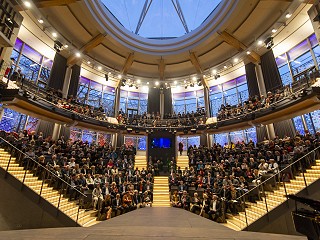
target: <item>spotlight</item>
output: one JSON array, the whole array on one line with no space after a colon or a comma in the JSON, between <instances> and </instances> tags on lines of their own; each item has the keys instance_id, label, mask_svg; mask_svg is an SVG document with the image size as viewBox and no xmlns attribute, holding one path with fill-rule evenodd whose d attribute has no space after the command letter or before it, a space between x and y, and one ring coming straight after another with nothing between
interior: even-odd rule
<instances>
[{"instance_id":1,"label":"spotlight","mask_svg":"<svg viewBox=\"0 0 320 240\"><path fill-rule=\"evenodd\" d=\"M285 17L288 19L293 15L291 13L287 13Z\"/></svg>"},{"instance_id":2,"label":"spotlight","mask_svg":"<svg viewBox=\"0 0 320 240\"><path fill-rule=\"evenodd\" d=\"M55 41L54 42L54 49L58 52L60 52L62 49L63 44L59 41L57 40Z\"/></svg>"},{"instance_id":3,"label":"spotlight","mask_svg":"<svg viewBox=\"0 0 320 240\"><path fill-rule=\"evenodd\" d=\"M52 35L55 39L57 36L58 36L56 32L53 32Z\"/></svg>"},{"instance_id":4,"label":"spotlight","mask_svg":"<svg viewBox=\"0 0 320 240\"><path fill-rule=\"evenodd\" d=\"M272 29L272 33L276 33L277 31L277 29Z\"/></svg>"},{"instance_id":5,"label":"spotlight","mask_svg":"<svg viewBox=\"0 0 320 240\"><path fill-rule=\"evenodd\" d=\"M70 47L66 44L65 43L64 48L67 48Z\"/></svg>"},{"instance_id":6,"label":"spotlight","mask_svg":"<svg viewBox=\"0 0 320 240\"><path fill-rule=\"evenodd\" d=\"M266 46L267 49L271 49L274 44L273 42L273 38L272 37L268 37L264 42Z\"/></svg>"},{"instance_id":7,"label":"spotlight","mask_svg":"<svg viewBox=\"0 0 320 240\"><path fill-rule=\"evenodd\" d=\"M227 66L225 64L224 69L227 69Z\"/></svg>"},{"instance_id":8,"label":"spotlight","mask_svg":"<svg viewBox=\"0 0 320 240\"><path fill-rule=\"evenodd\" d=\"M109 78L108 74L105 74L105 78L107 82L109 79L107 78Z\"/></svg>"},{"instance_id":9,"label":"spotlight","mask_svg":"<svg viewBox=\"0 0 320 240\"><path fill-rule=\"evenodd\" d=\"M215 70L212 70L212 74L215 74L213 75L217 74L217 70L213 69Z\"/></svg>"},{"instance_id":10,"label":"spotlight","mask_svg":"<svg viewBox=\"0 0 320 240\"><path fill-rule=\"evenodd\" d=\"M87 61L87 64L91 64L91 62L89 61Z\"/></svg>"},{"instance_id":11,"label":"spotlight","mask_svg":"<svg viewBox=\"0 0 320 240\"><path fill-rule=\"evenodd\" d=\"M100 71L103 69L101 68L103 67L99 66L96 68Z\"/></svg>"},{"instance_id":12,"label":"spotlight","mask_svg":"<svg viewBox=\"0 0 320 240\"><path fill-rule=\"evenodd\" d=\"M122 77L122 75L120 73L118 76L118 79L121 79Z\"/></svg>"},{"instance_id":13,"label":"spotlight","mask_svg":"<svg viewBox=\"0 0 320 240\"><path fill-rule=\"evenodd\" d=\"M197 81L197 77L194 76L192 79L193 81Z\"/></svg>"},{"instance_id":14,"label":"spotlight","mask_svg":"<svg viewBox=\"0 0 320 240\"><path fill-rule=\"evenodd\" d=\"M158 86L159 84L158 80L157 82L156 80L155 85Z\"/></svg>"},{"instance_id":15,"label":"spotlight","mask_svg":"<svg viewBox=\"0 0 320 240\"><path fill-rule=\"evenodd\" d=\"M44 22L43 19L40 18L39 20L38 18L38 22L41 24L45 23Z\"/></svg>"},{"instance_id":16,"label":"spotlight","mask_svg":"<svg viewBox=\"0 0 320 240\"><path fill-rule=\"evenodd\" d=\"M252 53L249 51L247 51L246 54L249 55Z\"/></svg>"},{"instance_id":17,"label":"spotlight","mask_svg":"<svg viewBox=\"0 0 320 240\"><path fill-rule=\"evenodd\" d=\"M262 45L263 43L263 41L259 40L258 43L258 45Z\"/></svg>"},{"instance_id":18,"label":"spotlight","mask_svg":"<svg viewBox=\"0 0 320 240\"><path fill-rule=\"evenodd\" d=\"M140 84L141 82L140 78L139 80L138 78L137 83Z\"/></svg>"},{"instance_id":19,"label":"spotlight","mask_svg":"<svg viewBox=\"0 0 320 240\"><path fill-rule=\"evenodd\" d=\"M76 55L76 57L80 58L81 57L81 53L79 52L78 52L74 55Z\"/></svg>"},{"instance_id":20,"label":"spotlight","mask_svg":"<svg viewBox=\"0 0 320 240\"><path fill-rule=\"evenodd\" d=\"M24 5L28 8L32 7L31 6L31 3L28 1L24 1Z\"/></svg>"},{"instance_id":21,"label":"spotlight","mask_svg":"<svg viewBox=\"0 0 320 240\"><path fill-rule=\"evenodd\" d=\"M236 63L240 60L237 58L235 58L234 61Z\"/></svg>"},{"instance_id":22,"label":"spotlight","mask_svg":"<svg viewBox=\"0 0 320 240\"><path fill-rule=\"evenodd\" d=\"M174 84L177 85L177 81L174 81Z\"/></svg>"}]
</instances>

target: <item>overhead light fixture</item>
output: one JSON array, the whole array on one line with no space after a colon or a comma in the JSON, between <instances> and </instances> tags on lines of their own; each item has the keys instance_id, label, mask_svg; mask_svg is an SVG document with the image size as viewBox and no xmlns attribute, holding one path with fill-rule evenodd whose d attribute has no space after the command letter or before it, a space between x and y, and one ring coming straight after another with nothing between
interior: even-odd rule
<instances>
[{"instance_id":1,"label":"overhead light fixture","mask_svg":"<svg viewBox=\"0 0 320 240\"><path fill-rule=\"evenodd\" d=\"M246 54L249 55L252 53L249 51L247 51Z\"/></svg>"},{"instance_id":2,"label":"overhead light fixture","mask_svg":"<svg viewBox=\"0 0 320 240\"><path fill-rule=\"evenodd\" d=\"M100 72L102 69L102 68L103 67L99 66L97 67Z\"/></svg>"},{"instance_id":3,"label":"overhead light fixture","mask_svg":"<svg viewBox=\"0 0 320 240\"><path fill-rule=\"evenodd\" d=\"M287 13L285 17L288 19L293 15L291 13Z\"/></svg>"},{"instance_id":4,"label":"overhead light fixture","mask_svg":"<svg viewBox=\"0 0 320 240\"><path fill-rule=\"evenodd\" d=\"M206 78L206 75L203 75L203 78Z\"/></svg>"},{"instance_id":5,"label":"overhead light fixture","mask_svg":"<svg viewBox=\"0 0 320 240\"><path fill-rule=\"evenodd\" d=\"M188 81L184 80L184 84L185 83Z\"/></svg>"},{"instance_id":6,"label":"overhead light fixture","mask_svg":"<svg viewBox=\"0 0 320 240\"><path fill-rule=\"evenodd\" d=\"M87 61L87 64L91 64L91 62L89 61Z\"/></svg>"},{"instance_id":7,"label":"overhead light fixture","mask_svg":"<svg viewBox=\"0 0 320 240\"><path fill-rule=\"evenodd\" d=\"M177 85L177 81L174 81L174 84Z\"/></svg>"},{"instance_id":8,"label":"overhead light fixture","mask_svg":"<svg viewBox=\"0 0 320 240\"><path fill-rule=\"evenodd\" d=\"M215 70L212 70L212 74L215 74L213 75L217 74L217 70L213 69Z\"/></svg>"},{"instance_id":9,"label":"overhead light fixture","mask_svg":"<svg viewBox=\"0 0 320 240\"><path fill-rule=\"evenodd\" d=\"M197 77L195 76L191 79L193 79L193 81L197 81Z\"/></svg>"},{"instance_id":10,"label":"overhead light fixture","mask_svg":"<svg viewBox=\"0 0 320 240\"><path fill-rule=\"evenodd\" d=\"M56 32L52 32L52 36L55 38L58 36Z\"/></svg>"},{"instance_id":11,"label":"overhead light fixture","mask_svg":"<svg viewBox=\"0 0 320 240\"><path fill-rule=\"evenodd\" d=\"M149 82L147 82L147 85L149 85Z\"/></svg>"},{"instance_id":12,"label":"overhead light fixture","mask_svg":"<svg viewBox=\"0 0 320 240\"><path fill-rule=\"evenodd\" d=\"M158 86L159 84L158 80L157 82L156 80L155 85Z\"/></svg>"},{"instance_id":13,"label":"overhead light fixture","mask_svg":"<svg viewBox=\"0 0 320 240\"><path fill-rule=\"evenodd\" d=\"M272 29L272 33L276 33L277 31L277 29Z\"/></svg>"},{"instance_id":14,"label":"overhead light fixture","mask_svg":"<svg viewBox=\"0 0 320 240\"><path fill-rule=\"evenodd\" d=\"M137 83L140 84L141 82L140 78L139 80L138 78Z\"/></svg>"},{"instance_id":15,"label":"overhead light fixture","mask_svg":"<svg viewBox=\"0 0 320 240\"><path fill-rule=\"evenodd\" d=\"M24 5L28 8L32 7L31 6L31 3L28 1L24 1Z\"/></svg>"},{"instance_id":16,"label":"overhead light fixture","mask_svg":"<svg viewBox=\"0 0 320 240\"><path fill-rule=\"evenodd\" d=\"M118 76L118 79L121 79L122 77L122 75L120 73Z\"/></svg>"},{"instance_id":17,"label":"overhead light fixture","mask_svg":"<svg viewBox=\"0 0 320 240\"><path fill-rule=\"evenodd\" d=\"M77 56L75 57L79 57L77 58L81 57L81 53L79 52L78 51L75 55Z\"/></svg>"},{"instance_id":18,"label":"overhead light fixture","mask_svg":"<svg viewBox=\"0 0 320 240\"><path fill-rule=\"evenodd\" d=\"M38 18L38 22L41 24L45 23L44 22L43 19L40 18L39 20Z\"/></svg>"},{"instance_id":19,"label":"overhead light fixture","mask_svg":"<svg viewBox=\"0 0 320 240\"><path fill-rule=\"evenodd\" d=\"M65 43L64 48L67 48L70 47L66 44Z\"/></svg>"},{"instance_id":20,"label":"overhead light fixture","mask_svg":"<svg viewBox=\"0 0 320 240\"><path fill-rule=\"evenodd\" d=\"M262 45L263 43L262 39L261 41L260 39L258 42L258 45Z\"/></svg>"},{"instance_id":21,"label":"overhead light fixture","mask_svg":"<svg viewBox=\"0 0 320 240\"><path fill-rule=\"evenodd\" d=\"M224 69L227 69L227 67L228 66L224 65Z\"/></svg>"},{"instance_id":22,"label":"overhead light fixture","mask_svg":"<svg viewBox=\"0 0 320 240\"><path fill-rule=\"evenodd\" d=\"M236 63L240 60L237 58L235 58L234 61Z\"/></svg>"}]
</instances>

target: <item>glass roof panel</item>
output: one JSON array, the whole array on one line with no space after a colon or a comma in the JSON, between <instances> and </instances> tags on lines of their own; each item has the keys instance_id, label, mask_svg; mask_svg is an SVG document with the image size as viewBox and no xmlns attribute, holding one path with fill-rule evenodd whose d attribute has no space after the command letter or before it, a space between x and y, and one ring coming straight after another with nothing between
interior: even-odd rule
<instances>
[{"instance_id":1,"label":"glass roof panel","mask_svg":"<svg viewBox=\"0 0 320 240\"><path fill-rule=\"evenodd\" d=\"M143 37L161 39L174 38L182 36L200 26L214 10L222 0L100 0L104 5L126 29Z\"/></svg>"}]
</instances>

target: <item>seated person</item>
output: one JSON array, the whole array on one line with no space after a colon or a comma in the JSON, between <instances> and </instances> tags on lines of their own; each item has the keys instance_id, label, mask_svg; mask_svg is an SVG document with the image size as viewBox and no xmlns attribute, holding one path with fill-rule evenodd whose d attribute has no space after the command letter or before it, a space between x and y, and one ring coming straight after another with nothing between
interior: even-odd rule
<instances>
[{"instance_id":1,"label":"seated person","mask_svg":"<svg viewBox=\"0 0 320 240\"><path fill-rule=\"evenodd\" d=\"M121 215L122 214L124 209L123 210L122 202L120 196L120 195L121 194L117 193L115 198L113 199L112 204L112 209L116 216L119 215Z\"/></svg>"},{"instance_id":2,"label":"seated person","mask_svg":"<svg viewBox=\"0 0 320 240\"><path fill-rule=\"evenodd\" d=\"M180 208L181 207L180 196L179 196L177 191L174 191L173 195L171 197L171 203L172 207L176 207Z\"/></svg>"},{"instance_id":3,"label":"seated person","mask_svg":"<svg viewBox=\"0 0 320 240\"><path fill-rule=\"evenodd\" d=\"M112 205L111 196L110 194L106 194L105 197L104 202L103 200L101 208L100 213L103 214L105 213L106 215L106 220L107 220L111 218L112 210Z\"/></svg>"},{"instance_id":4,"label":"seated person","mask_svg":"<svg viewBox=\"0 0 320 240\"><path fill-rule=\"evenodd\" d=\"M200 211L202 207L201 200L198 196L198 194L196 191L194 194L194 197L191 198L190 211L194 213L198 210Z\"/></svg>"}]
</instances>

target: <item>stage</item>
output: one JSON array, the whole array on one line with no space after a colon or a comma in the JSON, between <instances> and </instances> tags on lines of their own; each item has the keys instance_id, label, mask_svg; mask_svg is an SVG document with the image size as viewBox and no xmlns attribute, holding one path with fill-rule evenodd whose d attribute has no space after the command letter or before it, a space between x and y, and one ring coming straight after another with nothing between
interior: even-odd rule
<instances>
[{"instance_id":1,"label":"stage","mask_svg":"<svg viewBox=\"0 0 320 240\"><path fill-rule=\"evenodd\" d=\"M21 239L36 240L53 239L60 240L69 239L89 240L112 239L163 239L192 239L247 240L259 239L274 240L293 240L308 239L305 237L249 232L237 232L225 227L221 224L219 224L191 213L184 210L173 208L144 208L107 220L88 228L66 228L44 229L6 231L0 232L0 239Z\"/></svg>"}]
</instances>

